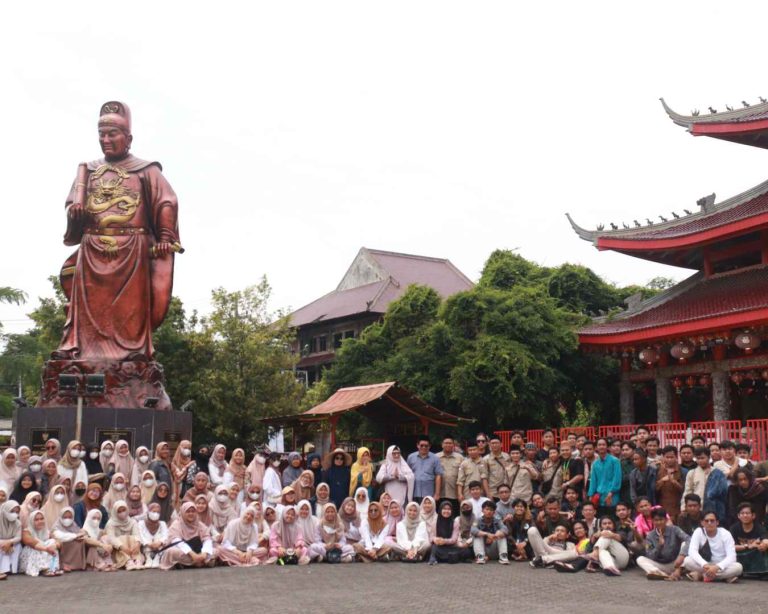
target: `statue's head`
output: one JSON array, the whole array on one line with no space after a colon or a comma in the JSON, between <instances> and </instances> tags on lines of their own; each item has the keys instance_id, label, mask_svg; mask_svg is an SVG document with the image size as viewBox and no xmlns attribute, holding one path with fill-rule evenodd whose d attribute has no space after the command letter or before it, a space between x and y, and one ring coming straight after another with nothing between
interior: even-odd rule
<instances>
[{"instance_id":1,"label":"statue's head","mask_svg":"<svg viewBox=\"0 0 768 614\"><path fill-rule=\"evenodd\" d=\"M118 101L109 101L102 105L98 123L99 140L102 151L108 161L119 160L125 157L128 153L132 142L130 109L126 104Z\"/></svg>"}]
</instances>

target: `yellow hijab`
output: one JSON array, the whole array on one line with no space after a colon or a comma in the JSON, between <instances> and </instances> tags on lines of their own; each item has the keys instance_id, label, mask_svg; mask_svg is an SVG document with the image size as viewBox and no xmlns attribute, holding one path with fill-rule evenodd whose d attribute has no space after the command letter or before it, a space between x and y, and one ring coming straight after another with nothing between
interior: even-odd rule
<instances>
[{"instance_id":1,"label":"yellow hijab","mask_svg":"<svg viewBox=\"0 0 768 614\"><path fill-rule=\"evenodd\" d=\"M354 496L355 491L360 487L369 488L373 480L373 471L371 455L369 449L365 447L361 447L357 449L357 458L356 462L352 464L351 468L350 485L350 496ZM360 464L364 453L368 453L369 461L367 465ZM358 476L363 477L358 484Z\"/></svg>"}]
</instances>

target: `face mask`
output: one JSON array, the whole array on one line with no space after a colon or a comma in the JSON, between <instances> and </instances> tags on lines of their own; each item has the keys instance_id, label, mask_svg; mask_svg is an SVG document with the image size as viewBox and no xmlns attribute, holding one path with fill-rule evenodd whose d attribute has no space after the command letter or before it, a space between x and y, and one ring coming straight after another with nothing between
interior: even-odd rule
<instances>
[{"instance_id":1,"label":"face mask","mask_svg":"<svg viewBox=\"0 0 768 614\"><path fill-rule=\"evenodd\" d=\"M259 465L264 465L266 461L266 458L260 455L257 455L254 459L256 463L261 464Z\"/></svg>"},{"instance_id":2,"label":"face mask","mask_svg":"<svg viewBox=\"0 0 768 614\"><path fill-rule=\"evenodd\" d=\"M4 512L5 518L10 522L15 522L18 518L18 513L14 512Z\"/></svg>"},{"instance_id":3,"label":"face mask","mask_svg":"<svg viewBox=\"0 0 768 614\"><path fill-rule=\"evenodd\" d=\"M31 501L29 504L29 508L31 508L33 510L38 510L40 506L40 504L36 501Z\"/></svg>"},{"instance_id":4,"label":"face mask","mask_svg":"<svg viewBox=\"0 0 768 614\"><path fill-rule=\"evenodd\" d=\"M62 526L66 527L70 527L73 523L73 519L71 518L62 518L61 521Z\"/></svg>"},{"instance_id":5,"label":"face mask","mask_svg":"<svg viewBox=\"0 0 768 614\"><path fill-rule=\"evenodd\" d=\"M272 466L276 468L280 466L281 462L279 461L273 461L272 464Z\"/></svg>"},{"instance_id":6,"label":"face mask","mask_svg":"<svg viewBox=\"0 0 768 614\"><path fill-rule=\"evenodd\" d=\"M100 522L100 518L91 518L87 520L87 523L91 526L95 527L99 526Z\"/></svg>"},{"instance_id":7,"label":"face mask","mask_svg":"<svg viewBox=\"0 0 768 614\"><path fill-rule=\"evenodd\" d=\"M86 489L84 488L79 488L75 489L75 494L80 497L81 497L86 493Z\"/></svg>"},{"instance_id":8,"label":"face mask","mask_svg":"<svg viewBox=\"0 0 768 614\"><path fill-rule=\"evenodd\" d=\"M253 492L249 493L249 498L252 500L259 500L261 497L261 493L258 493Z\"/></svg>"},{"instance_id":9,"label":"face mask","mask_svg":"<svg viewBox=\"0 0 768 614\"><path fill-rule=\"evenodd\" d=\"M128 512L126 511L122 511L117 514L118 519L124 521L128 518Z\"/></svg>"},{"instance_id":10,"label":"face mask","mask_svg":"<svg viewBox=\"0 0 768 614\"><path fill-rule=\"evenodd\" d=\"M216 496L217 501L221 503L227 502L229 499L228 495L224 494L220 494Z\"/></svg>"},{"instance_id":11,"label":"face mask","mask_svg":"<svg viewBox=\"0 0 768 614\"><path fill-rule=\"evenodd\" d=\"M144 487L151 488L154 484L154 480L152 479L147 479L143 480Z\"/></svg>"},{"instance_id":12,"label":"face mask","mask_svg":"<svg viewBox=\"0 0 768 614\"><path fill-rule=\"evenodd\" d=\"M41 464L34 463L34 464L29 465L29 468L31 472L36 473L40 472L42 468Z\"/></svg>"},{"instance_id":13,"label":"face mask","mask_svg":"<svg viewBox=\"0 0 768 614\"><path fill-rule=\"evenodd\" d=\"M125 484L121 483L117 483L113 485L113 488L118 491L123 491L125 488Z\"/></svg>"},{"instance_id":14,"label":"face mask","mask_svg":"<svg viewBox=\"0 0 768 614\"><path fill-rule=\"evenodd\" d=\"M153 512L148 512L148 518L152 521L158 521L160 517L160 513L152 511Z\"/></svg>"},{"instance_id":15,"label":"face mask","mask_svg":"<svg viewBox=\"0 0 768 614\"><path fill-rule=\"evenodd\" d=\"M186 448L185 448L181 450L181 455L185 457L190 457L191 455L191 450Z\"/></svg>"},{"instance_id":16,"label":"face mask","mask_svg":"<svg viewBox=\"0 0 768 614\"><path fill-rule=\"evenodd\" d=\"M105 457L111 457L113 453L113 451L109 449L105 449L101 451L101 455Z\"/></svg>"},{"instance_id":17,"label":"face mask","mask_svg":"<svg viewBox=\"0 0 768 614\"><path fill-rule=\"evenodd\" d=\"M79 452L79 456L82 460L83 459L88 455L88 452L85 450L80 450Z\"/></svg>"},{"instance_id":18,"label":"face mask","mask_svg":"<svg viewBox=\"0 0 768 614\"><path fill-rule=\"evenodd\" d=\"M98 452L91 452L89 455L90 459L94 460L98 458L99 454Z\"/></svg>"},{"instance_id":19,"label":"face mask","mask_svg":"<svg viewBox=\"0 0 768 614\"><path fill-rule=\"evenodd\" d=\"M56 493L53 497L56 502L61 502L64 500L65 496L65 495L60 493Z\"/></svg>"},{"instance_id":20,"label":"face mask","mask_svg":"<svg viewBox=\"0 0 768 614\"><path fill-rule=\"evenodd\" d=\"M145 455L143 455L139 457L139 461L144 464L146 464L149 460L149 456Z\"/></svg>"}]
</instances>

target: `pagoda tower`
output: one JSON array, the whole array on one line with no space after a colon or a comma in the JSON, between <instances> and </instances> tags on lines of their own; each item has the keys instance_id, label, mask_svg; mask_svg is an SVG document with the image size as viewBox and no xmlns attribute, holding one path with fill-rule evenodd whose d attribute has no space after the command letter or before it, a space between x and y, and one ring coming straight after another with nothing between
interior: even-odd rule
<instances>
[{"instance_id":1,"label":"pagoda tower","mask_svg":"<svg viewBox=\"0 0 768 614\"><path fill-rule=\"evenodd\" d=\"M768 417L768 212L768 181L718 203L714 194L700 199L693 211L683 209L663 223L633 223L633 227L589 230L580 227L566 214L577 235L601 250L611 250L647 260L695 270L691 277L652 298L629 297L626 311L596 319L579 331L579 344L586 351L606 353L620 359L620 422L634 425L640 412L644 421L657 423L758 418ZM768 149L768 101L735 110L688 116L676 113L661 99L665 110L674 123L684 127L690 133Z\"/></svg>"}]
</instances>

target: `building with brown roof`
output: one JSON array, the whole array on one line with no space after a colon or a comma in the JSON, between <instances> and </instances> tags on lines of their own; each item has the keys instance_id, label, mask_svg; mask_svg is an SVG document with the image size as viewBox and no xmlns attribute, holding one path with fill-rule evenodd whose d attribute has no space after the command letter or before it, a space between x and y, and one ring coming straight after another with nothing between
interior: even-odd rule
<instances>
[{"instance_id":1,"label":"building with brown roof","mask_svg":"<svg viewBox=\"0 0 768 614\"><path fill-rule=\"evenodd\" d=\"M579 226L567 216L578 237L591 242L599 250L611 250L647 260L697 270L689 279L648 300L630 299L627 311L597 319L578 332L580 344L584 350L609 353L621 360L620 400L621 422L635 424L635 401L655 395L655 416L642 416L646 421L666 422L760 418L768 417L768 344L762 343L768 334L768 181L718 204L714 194L697 200L697 207L657 217L588 230ZM661 100L670 118L694 136L705 136L768 149L768 101L720 112L712 108L707 116L695 111L688 116L674 112Z\"/></svg>"},{"instance_id":2,"label":"building with brown roof","mask_svg":"<svg viewBox=\"0 0 768 614\"><path fill-rule=\"evenodd\" d=\"M293 349L302 354L297 369L307 372L307 382L311 383L320 377L321 371L333 362L336 350L340 347L344 339L358 336L366 327L382 318L390 303L400 297L411 284L425 285L435 289L442 298L473 288L473 283L447 259L413 255L370 249L362 247L336 288L336 289L292 313L290 317L292 326L297 327L297 340Z\"/></svg>"}]
</instances>

